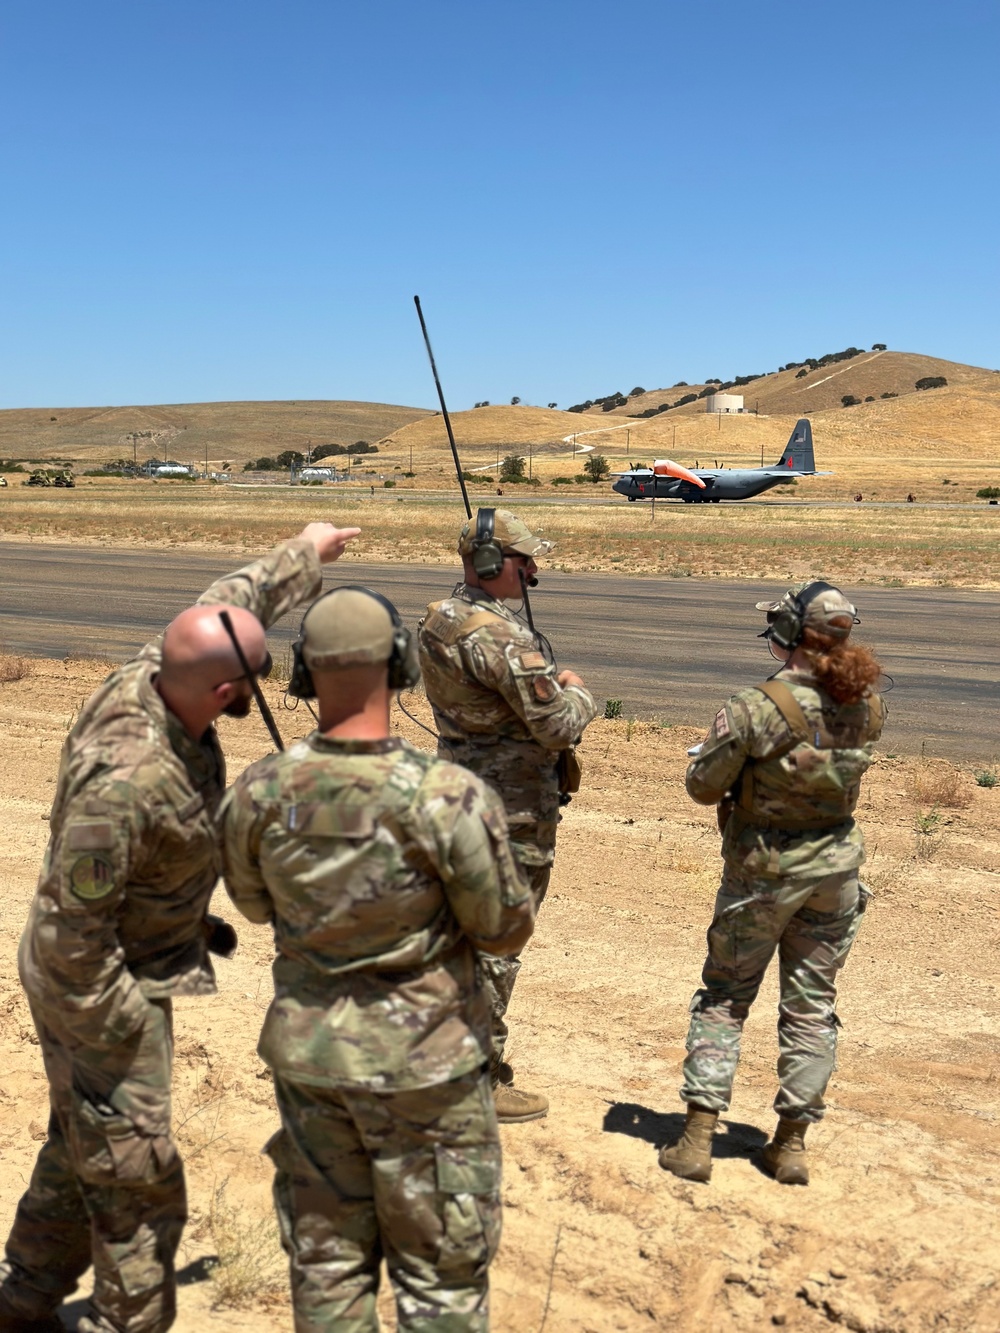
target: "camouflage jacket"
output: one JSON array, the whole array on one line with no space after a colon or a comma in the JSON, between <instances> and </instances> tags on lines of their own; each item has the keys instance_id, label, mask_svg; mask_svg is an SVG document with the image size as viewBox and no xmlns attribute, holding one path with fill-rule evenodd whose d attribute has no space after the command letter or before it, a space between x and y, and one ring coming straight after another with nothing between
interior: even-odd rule
<instances>
[{"instance_id":1,"label":"camouflage jacket","mask_svg":"<svg viewBox=\"0 0 1000 1333\"><path fill-rule=\"evenodd\" d=\"M21 978L30 997L51 1013L64 1034L86 1046L112 1046L126 1039L143 1025L148 999L214 993L216 983L206 947L205 915L222 864L214 821L225 786L225 764L214 728L195 741L167 709L154 684L161 659L159 638L111 675L88 700L65 743L50 821L50 840L19 954ZM321 587L321 569L313 545L293 539L266 557L213 584L198 601L247 607L267 626Z\"/></svg>"},{"instance_id":2,"label":"camouflage jacket","mask_svg":"<svg viewBox=\"0 0 1000 1333\"><path fill-rule=\"evenodd\" d=\"M418 628L418 643L423 681L440 736L439 755L467 767L492 786L502 797L517 854L525 864L550 864L553 858L558 814L557 755L577 741L598 710L590 693L579 686L559 687L554 666L544 655L531 631L501 602L479 589L459 584L450 598L430 605Z\"/></svg>"},{"instance_id":3,"label":"camouflage jacket","mask_svg":"<svg viewBox=\"0 0 1000 1333\"><path fill-rule=\"evenodd\" d=\"M817 687L809 674L785 668L773 678L787 685L803 714L811 739L797 743L780 709L758 688L745 689L732 697L717 713L702 749L688 767L686 781L688 793L701 804L717 804L731 792L735 807L724 828L722 854L728 864L750 878L771 878L788 875L810 878L857 868L864 862L864 839L853 818L862 776L872 762L873 744L881 733L883 710L878 695L872 708L867 698L856 705L839 705Z\"/></svg>"},{"instance_id":4,"label":"camouflage jacket","mask_svg":"<svg viewBox=\"0 0 1000 1333\"><path fill-rule=\"evenodd\" d=\"M315 732L282 755L272 755L250 766L225 797L222 820L226 886L236 907L253 922L273 921L277 957L274 964L275 995L260 1038L259 1054L274 1071L297 1082L377 1090L417 1088L449 1081L484 1065L489 1057L489 1017L475 968L473 946L500 954L534 916L530 891L510 851L503 812L494 794L470 773L419 751L401 739L340 741Z\"/></svg>"}]
</instances>

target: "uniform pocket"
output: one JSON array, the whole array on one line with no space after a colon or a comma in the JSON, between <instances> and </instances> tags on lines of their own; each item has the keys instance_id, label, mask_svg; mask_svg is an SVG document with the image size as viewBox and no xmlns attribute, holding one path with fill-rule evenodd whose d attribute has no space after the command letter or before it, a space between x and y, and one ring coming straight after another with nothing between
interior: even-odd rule
<instances>
[{"instance_id":1,"label":"uniform pocket","mask_svg":"<svg viewBox=\"0 0 1000 1333\"><path fill-rule=\"evenodd\" d=\"M462 1273L484 1269L494 1257L499 1243L501 1224L500 1184L501 1178L501 1152L498 1144L457 1147L435 1146L437 1189L444 1197L442 1209L443 1237L438 1267L441 1272Z\"/></svg>"},{"instance_id":2,"label":"uniform pocket","mask_svg":"<svg viewBox=\"0 0 1000 1333\"><path fill-rule=\"evenodd\" d=\"M75 1169L83 1181L93 1184L152 1183L164 1177L177 1160L176 1147L169 1135L144 1136L129 1118L107 1106L90 1100L74 1087L71 1091L71 1109L68 1138Z\"/></svg>"}]
</instances>

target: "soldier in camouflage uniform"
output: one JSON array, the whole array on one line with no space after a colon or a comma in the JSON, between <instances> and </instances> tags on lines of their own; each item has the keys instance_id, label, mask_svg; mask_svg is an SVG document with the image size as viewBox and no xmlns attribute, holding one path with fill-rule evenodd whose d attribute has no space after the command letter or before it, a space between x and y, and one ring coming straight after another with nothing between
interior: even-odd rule
<instances>
[{"instance_id":1,"label":"soldier in camouflage uniform","mask_svg":"<svg viewBox=\"0 0 1000 1333\"><path fill-rule=\"evenodd\" d=\"M864 859L863 837L852 816L883 723L884 707L874 688L879 666L866 649L851 645L869 683L853 687L839 703L826 689L817 653L846 644L857 613L841 592L823 582L790 591L779 603L758 603L769 615L772 653L786 663L766 685L740 691L721 708L687 772L687 791L698 803L719 805L724 870L711 925L702 987L693 997L681 1096L687 1105L687 1125L681 1141L660 1151L660 1165L681 1177L706 1181L711 1174L711 1142L718 1115L729 1108L743 1025L776 949L780 962L778 1127L763 1153L763 1166L781 1183L809 1183L804 1131L823 1117L825 1090L834 1068L837 1036L836 979L855 937L869 895L857 876Z\"/></svg>"},{"instance_id":2,"label":"soldier in camouflage uniform","mask_svg":"<svg viewBox=\"0 0 1000 1333\"><path fill-rule=\"evenodd\" d=\"M556 672L549 644L509 611L504 600L524 597L524 583L535 580L535 557L549 552L552 543L537 538L512 512L479 510L480 518L463 526L458 547L465 575L448 599L430 605L419 627L420 664L439 734L438 754L470 769L497 791L504 802L514 850L530 879L537 910L546 894L554 856L561 793L577 789L560 778L574 765L573 746L596 713L594 700L581 678L571 671ZM481 967L491 1002L493 1030L491 1073L500 1123L517 1123L546 1115L547 1098L512 1086L513 1072L503 1058L508 1031L505 1018L520 963L519 957L482 957ZM492 578L476 571L484 545L479 527L484 514L494 515L490 527L497 571Z\"/></svg>"},{"instance_id":3,"label":"soldier in camouflage uniform","mask_svg":"<svg viewBox=\"0 0 1000 1333\"><path fill-rule=\"evenodd\" d=\"M171 1002L174 995L209 995L217 989L208 950L230 954L236 943L231 927L205 913L221 865L214 819L225 787L224 761L212 722L222 712L245 716L253 696L217 610L224 603L251 668L260 669L266 660L265 627L319 589L322 560L335 559L353 532L311 523L300 536L212 587L133 660L112 674L85 706L64 747L44 865L19 953L20 972L38 1033L52 1100L48 1134L19 1207L0 1270L0 1333L23 1328L62 1330L54 1311L92 1263L95 1271L92 1309L78 1329L158 1333L172 1324L175 1306L174 1257L186 1216L185 1184L170 1124Z\"/></svg>"},{"instance_id":4,"label":"soldier in camouflage uniform","mask_svg":"<svg viewBox=\"0 0 1000 1333\"><path fill-rule=\"evenodd\" d=\"M530 936L534 915L531 891L510 851L502 804L477 777L389 735L390 691L417 682L416 653L392 606L364 589L341 588L318 600L304 619L291 691L319 700L319 729L289 750L251 765L227 796L223 816L226 885L237 908L252 922L272 922L275 934L274 993L258 1048L272 1072L283 1128L267 1146L276 1168L274 1196L290 1270L297 1333L375 1332L380 1259L386 1259L401 1331L459 1330L482 1333L488 1328L488 1270L500 1233L500 1146L488 1075L489 1015L473 952L515 953Z\"/></svg>"}]
</instances>

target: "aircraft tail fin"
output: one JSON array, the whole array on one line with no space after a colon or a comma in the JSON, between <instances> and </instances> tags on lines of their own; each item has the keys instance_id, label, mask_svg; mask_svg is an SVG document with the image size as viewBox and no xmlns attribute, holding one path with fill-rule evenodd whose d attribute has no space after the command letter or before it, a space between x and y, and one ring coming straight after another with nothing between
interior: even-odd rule
<instances>
[{"instance_id":1,"label":"aircraft tail fin","mask_svg":"<svg viewBox=\"0 0 1000 1333\"><path fill-rule=\"evenodd\" d=\"M806 417L797 421L781 456L775 466L787 468L809 473L815 472L814 448L810 421Z\"/></svg>"}]
</instances>

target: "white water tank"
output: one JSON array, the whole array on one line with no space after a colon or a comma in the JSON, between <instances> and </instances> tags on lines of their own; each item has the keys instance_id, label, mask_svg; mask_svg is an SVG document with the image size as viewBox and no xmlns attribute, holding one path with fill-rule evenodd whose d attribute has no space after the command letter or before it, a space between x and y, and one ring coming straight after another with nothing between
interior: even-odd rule
<instances>
[{"instance_id":1,"label":"white water tank","mask_svg":"<svg viewBox=\"0 0 1000 1333\"><path fill-rule=\"evenodd\" d=\"M710 413L738 414L744 412L744 396L725 393L716 393L706 397L706 411Z\"/></svg>"}]
</instances>

